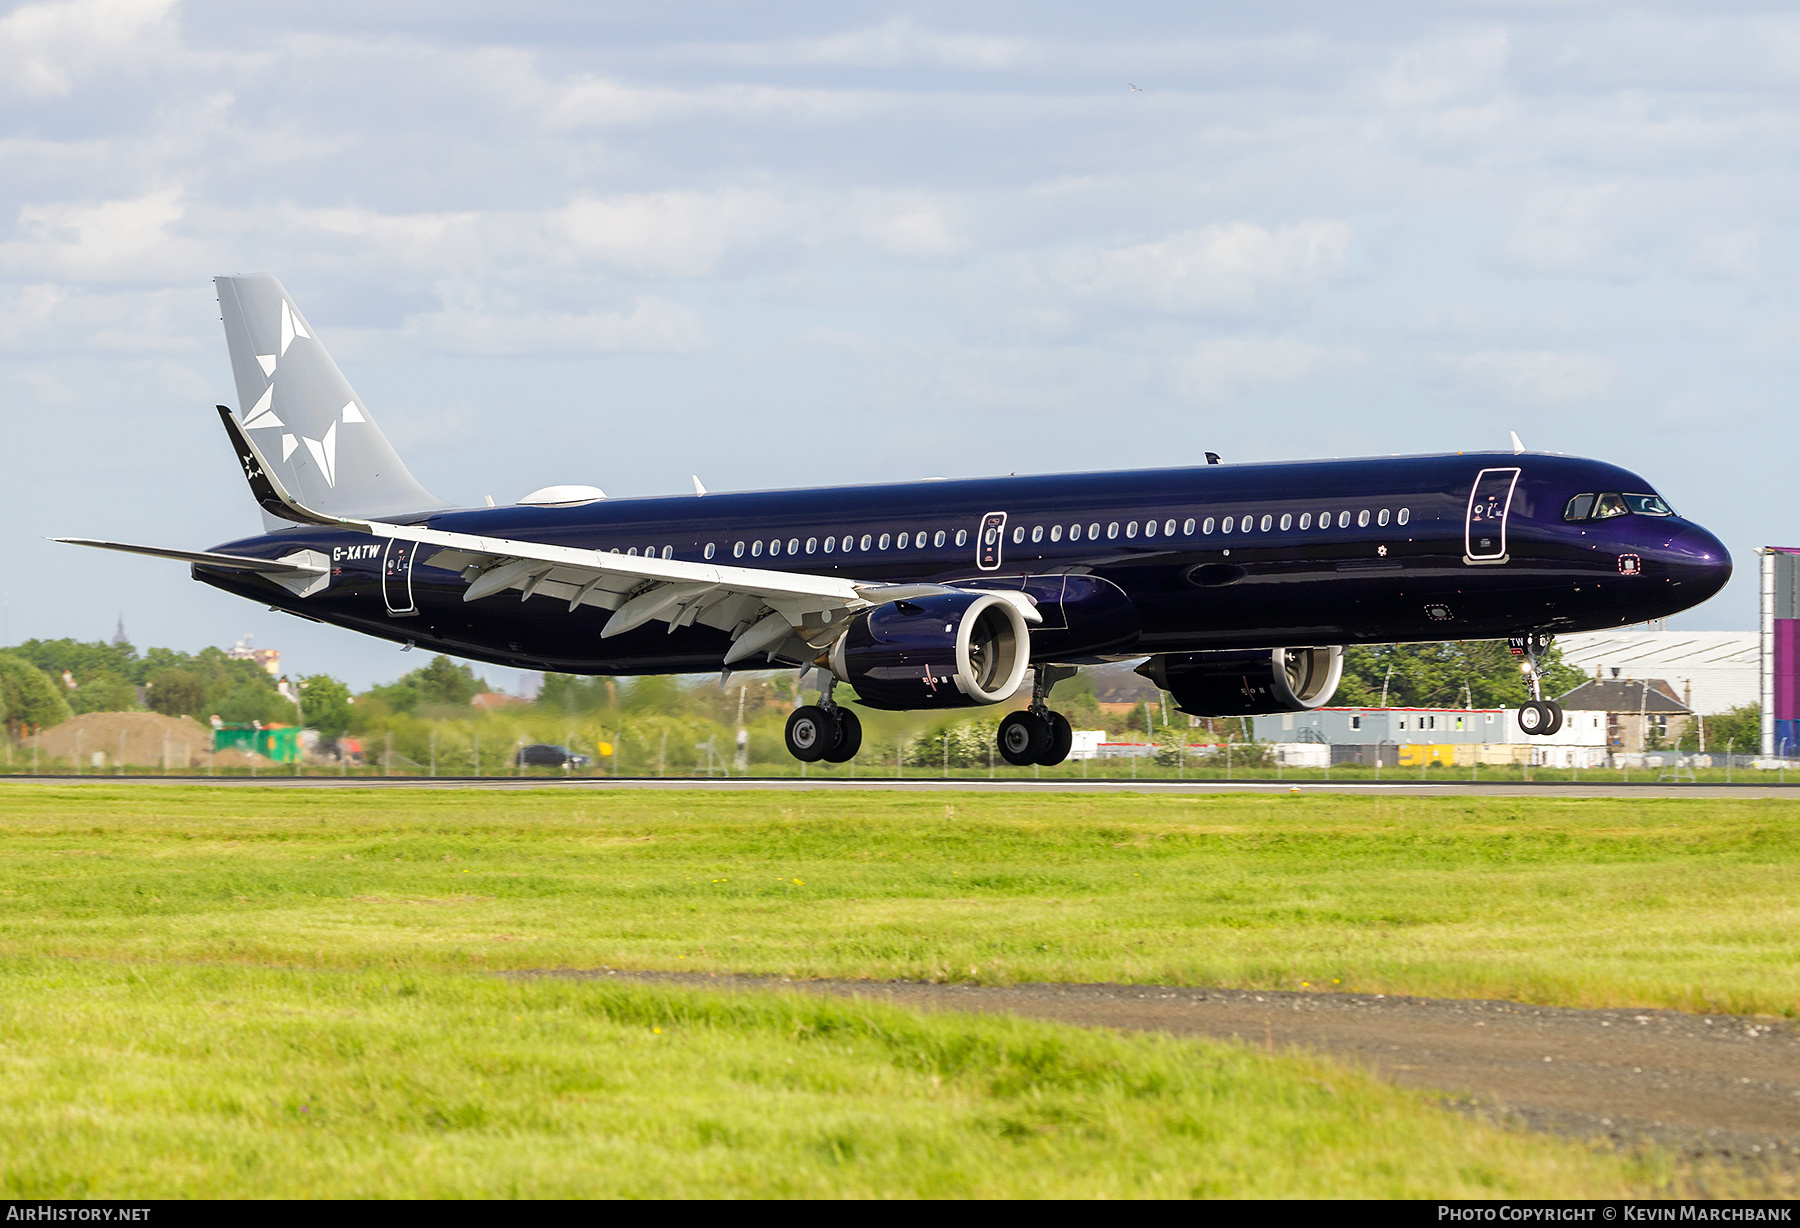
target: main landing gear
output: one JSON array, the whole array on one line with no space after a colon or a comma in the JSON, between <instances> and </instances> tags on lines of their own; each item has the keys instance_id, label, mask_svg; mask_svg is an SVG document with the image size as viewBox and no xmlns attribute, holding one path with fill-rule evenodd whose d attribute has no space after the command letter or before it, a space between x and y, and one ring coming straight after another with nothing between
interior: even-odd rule
<instances>
[{"instance_id":1,"label":"main landing gear","mask_svg":"<svg viewBox=\"0 0 1800 1228\"><path fill-rule=\"evenodd\" d=\"M1032 704L1027 710L1011 713L1002 721L997 734L998 751L1007 762L1016 766L1053 766L1066 760L1072 746L1073 732L1067 718L1047 708L1049 692L1056 682L1074 675L1077 671L1071 667L1033 665L1034 681Z\"/></svg>"},{"instance_id":2,"label":"main landing gear","mask_svg":"<svg viewBox=\"0 0 1800 1228\"><path fill-rule=\"evenodd\" d=\"M860 748L862 740L861 724L855 713L836 704L831 696L836 684L832 679L821 692L819 704L802 706L792 713L786 725L785 736L787 748L792 755L803 762L844 763L853 758Z\"/></svg>"},{"instance_id":3,"label":"main landing gear","mask_svg":"<svg viewBox=\"0 0 1800 1228\"><path fill-rule=\"evenodd\" d=\"M1543 700L1540 661L1550 647L1553 637L1535 633L1526 636L1510 638L1509 644L1512 654L1525 658L1525 671L1531 698L1518 709L1517 718L1521 732L1531 736L1549 736L1558 732L1564 723L1563 711L1556 702Z\"/></svg>"}]
</instances>

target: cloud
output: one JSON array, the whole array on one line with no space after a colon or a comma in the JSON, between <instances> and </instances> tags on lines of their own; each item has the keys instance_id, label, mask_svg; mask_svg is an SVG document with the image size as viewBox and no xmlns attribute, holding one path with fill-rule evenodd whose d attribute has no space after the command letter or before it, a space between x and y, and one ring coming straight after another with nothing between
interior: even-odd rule
<instances>
[{"instance_id":1,"label":"cloud","mask_svg":"<svg viewBox=\"0 0 1800 1228\"><path fill-rule=\"evenodd\" d=\"M1388 67L1377 79L1378 99L1388 106L1404 108L1430 108L1490 95L1502 87L1509 59L1510 39L1505 29L1484 29L1422 41L1397 50L1391 56Z\"/></svg>"},{"instance_id":2,"label":"cloud","mask_svg":"<svg viewBox=\"0 0 1800 1228\"><path fill-rule=\"evenodd\" d=\"M67 3L22 4L0 19L0 89L7 86L30 99L47 99L70 94L78 76L103 67L125 64L148 53L148 44L160 33L167 36L166 20L174 6L174 0L73 0Z\"/></svg>"},{"instance_id":3,"label":"cloud","mask_svg":"<svg viewBox=\"0 0 1800 1228\"><path fill-rule=\"evenodd\" d=\"M197 289L191 293L163 290L98 294L54 284L36 283L0 291L0 352L35 355L63 354L126 355L189 353L201 348L194 328L206 319L204 294Z\"/></svg>"},{"instance_id":4,"label":"cloud","mask_svg":"<svg viewBox=\"0 0 1800 1228\"><path fill-rule=\"evenodd\" d=\"M1349 368L1360 362L1361 354L1351 347L1325 347L1286 337L1230 337L1204 343L1176 367L1175 384L1182 397L1201 405L1228 404L1257 389L1301 382L1327 372Z\"/></svg>"},{"instance_id":5,"label":"cloud","mask_svg":"<svg viewBox=\"0 0 1800 1228\"><path fill-rule=\"evenodd\" d=\"M1271 229L1242 222L1185 231L1156 242L1066 254L1055 261L1050 276L1078 295L1110 303L1169 313L1256 310L1301 298L1342 270L1352 234L1351 227L1340 221L1312 221Z\"/></svg>"},{"instance_id":6,"label":"cloud","mask_svg":"<svg viewBox=\"0 0 1800 1228\"><path fill-rule=\"evenodd\" d=\"M1447 360L1469 385L1521 406L1541 408L1568 407L1601 400L1611 393L1620 378L1617 366L1611 359L1594 353L1545 350L1499 350L1472 353Z\"/></svg>"},{"instance_id":7,"label":"cloud","mask_svg":"<svg viewBox=\"0 0 1800 1228\"><path fill-rule=\"evenodd\" d=\"M610 353L677 353L699 351L709 339L706 323L698 313L670 300L647 296L636 299L628 310L585 313L485 310L477 306L448 306L439 311L409 316L398 330L330 330L325 339L335 353L367 358L419 353L475 357L559 356Z\"/></svg>"},{"instance_id":8,"label":"cloud","mask_svg":"<svg viewBox=\"0 0 1800 1228\"><path fill-rule=\"evenodd\" d=\"M723 62L765 66L794 65L888 68L916 65L982 70L1004 69L1032 61L1041 53L1038 43L1022 38L964 34L945 34L926 29L905 18L896 18L876 27L816 37L734 45L722 50L719 57Z\"/></svg>"},{"instance_id":9,"label":"cloud","mask_svg":"<svg viewBox=\"0 0 1800 1228\"><path fill-rule=\"evenodd\" d=\"M1622 276L1637 273L1640 263L1620 251L1622 189L1616 182L1591 186L1554 188L1535 192L1525 201L1521 216L1502 245L1502 254L1512 263L1534 272L1568 275Z\"/></svg>"},{"instance_id":10,"label":"cloud","mask_svg":"<svg viewBox=\"0 0 1800 1228\"><path fill-rule=\"evenodd\" d=\"M188 211L181 190L163 187L133 198L89 203L28 204L20 208L16 224L17 237L0 245L0 272L23 279L54 278L78 282L129 282L191 276L196 268L208 267L210 254L203 245L175 232Z\"/></svg>"}]
</instances>

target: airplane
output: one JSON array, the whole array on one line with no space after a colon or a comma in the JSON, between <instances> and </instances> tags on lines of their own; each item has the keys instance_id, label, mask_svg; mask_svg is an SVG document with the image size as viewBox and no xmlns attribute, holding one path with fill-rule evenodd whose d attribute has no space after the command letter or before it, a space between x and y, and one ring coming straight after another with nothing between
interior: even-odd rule
<instances>
[{"instance_id":1,"label":"airplane","mask_svg":"<svg viewBox=\"0 0 1800 1228\"><path fill-rule=\"evenodd\" d=\"M859 718L833 695L842 682L863 706L894 711L970 708L1009 702L1032 675L1030 705L1000 722L997 751L1012 765L1061 763L1073 742L1068 719L1050 708L1051 689L1083 665L1147 658L1138 668L1188 714L1213 718L1318 709L1338 688L1345 645L1508 638L1532 695L1516 712L1526 734L1555 734L1562 710L1542 696L1540 665L1554 635L1661 619L1707 600L1729 580L1732 559L1716 536L1675 512L1642 477L1602 461L1513 450L1361 459L1200 466L731 493L612 499L589 484L547 485L506 506L452 507L414 479L281 284L269 274L215 279L240 410L216 407L268 531L197 552L71 537L56 540L189 562L193 579L292 614L396 642L508 667L591 675L642 675L798 667L819 700L795 709L786 726L786 748L800 761L848 762L862 744Z\"/></svg>"}]
</instances>

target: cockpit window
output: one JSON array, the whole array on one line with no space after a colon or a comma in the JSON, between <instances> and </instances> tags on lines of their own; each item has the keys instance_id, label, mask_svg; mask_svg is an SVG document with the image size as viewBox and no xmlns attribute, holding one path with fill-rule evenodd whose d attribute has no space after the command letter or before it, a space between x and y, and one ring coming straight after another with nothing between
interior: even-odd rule
<instances>
[{"instance_id":1,"label":"cockpit window","mask_svg":"<svg viewBox=\"0 0 1800 1228\"><path fill-rule=\"evenodd\" d=\"M1662 498L1654 494L1607 492L1596 494L1580 494L1573 497L1565 507L1564 520L1573 522L1606 519L1635 513L1652 516L1671 516L1675 513Z\"/></svg>"}]
</instances>

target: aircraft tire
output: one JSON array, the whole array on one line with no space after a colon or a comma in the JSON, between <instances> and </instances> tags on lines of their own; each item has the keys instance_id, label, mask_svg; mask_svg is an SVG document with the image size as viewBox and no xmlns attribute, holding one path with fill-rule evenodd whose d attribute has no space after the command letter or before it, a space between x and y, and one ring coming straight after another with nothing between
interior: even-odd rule
<instances>
[{"instance_id":1,"label":"aircraft tire","mask_svg":"<svg viewBox=\"0 0 1800 1228\"><path fill-rule=\"evenodd\" d=\"M1553 731L1553 720L1554 706L1538 700L1528 700L1518 708L1517 717L1520 730L1528 736L1546 736Z\"/></svg>"},{"instance_id":2,"label":"aircraft tire","mask_svg":"<svg viewBox=\"0 0 1800 1228\"><path fill-rule=\"evenodd\" d=\"M839 736L832 748L824 753L823 758L828 763L843 763L853 759L860 749L863 735L860 721L855 713L839 706L834 713L839 729Z\"/></svg>"},{"instance_id":3,"label":"aircraft tire","mask_svg":"<svg viewBox=\"0 0 1800 1228\"><path fill-rule=\"evenodd\" d=\"M788 719L785 730L785 742L791 755L802 762L818 762L841 739L838 721L826 710L815 705L805 705L795 710Z\"/></svg>"},{"instance_id":4,"label":"aircraft tire","mask_svg":"<svg viewBox=\"0 0 1800 1228\"><path fill-rule=\"evenodd\" d=\"M997 733L998 749L1003 759L1015 766L1030 766L1038 762L1050 740L1050 723L1029 711L1016 711L1004 718Z\"/></svg>"},{"instance_id":5,"label":"aircraft tire","mask_svg":"<svg viewBox=\"0 0 1800 1228\"><path fill-rule=\"evenodd\" d=\"M1551 717L1549 726L1544 732L1544 736L1550 736L1559 732L1564 722L1564 714L1559 704L1553 701L1543 701L1545 706L1550 710Z\"/></svg>"},{"instance_id":6,"label":"aircraft tire","mask_svg":"<svg viewBox=\"0 0 1800 1228\"><path fill-rule=\"evenodd\" d=\"M1072 748L1073 732L1069 720L1062 714L1051 710L1046 717L1049 735L1044 750L1035 761L1039 766L1054 766L1064 761Z\"/></svg>"}]
</instances>

